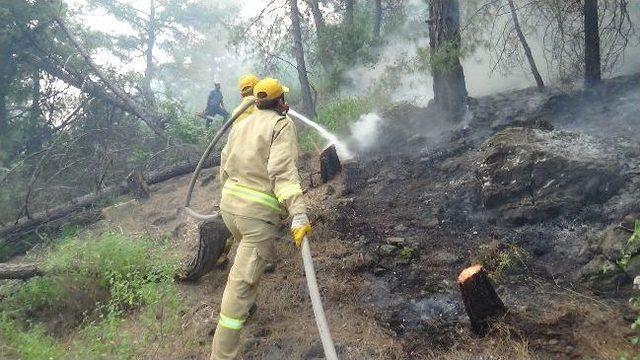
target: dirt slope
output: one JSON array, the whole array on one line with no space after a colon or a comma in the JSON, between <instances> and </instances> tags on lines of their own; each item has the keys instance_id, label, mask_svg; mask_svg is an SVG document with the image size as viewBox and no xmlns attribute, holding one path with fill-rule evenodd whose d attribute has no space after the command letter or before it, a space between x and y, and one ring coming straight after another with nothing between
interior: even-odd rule
<instances>
[{"instance_id":1,"label":"dirt slope","mask_svg":"<svg viewBox=\"0 0 640 360\"><path fill-rule=\"evenodd\" d=\"M439 123L428 110L402 105L383 113L385 138L375 150L360 155L357 168L358 187L352 193L344 193L340 179L318 187L317 160L312 154L302 158L301 171L315 231L312 247L322 293L336 343L342 359L521 359L579 358L612 359L624 351L633 351L627 340L632 313L626 304L629 274L618 274L615 291L603 291L595 286L589 268L601 269L611 248L626 240L622 236L611 245L603 244L602 237L626 217L640 212L638 172L640 157L632 131L637 129L639 82L638 76L608 81L600 90L600 95L527 90L473 100L463 126ZM244 359L308 359L323 358L302 273L302 262L283 225L275 273L266 275L261 286L257 313L249 322L243 335ZM108 228L130 233L177 239L188 238L188 223L175 213L190 179L186 176L154 186L152 198L144 204L127 203L107 210L106 220L93 226L92 231ZM588 135L600 148L597 158L613 160L620 181L607 197L581 196L569 187L575 180L524 188L538 191L530 198L519 189L508 192L508 184L535 173L551 180L557 174L586 169L590 161L575 161L587 152L567 156L561 143L557 149L538 142L540 138L562 139L569 131ZM185 302L191 311L184 314L182 342L162 359L207 359L228 265L194 283L181 285ZM489 337L480 339L471 336L454 279L462 268L480 260L493 272L498 292L511 312ZM211 211L217 201L218 185L208 171L194 197L195 208ZM494 206L483 200L482 179L485 175L496 181L495 193L509 193ZM499 171L520 161L519 150L539 157L530 157L529 171ZM526 206L531 210L511 221L512 211ZM482 164L497 165L488 175L480 171ZM496 146L496 135L508 138L505 147ZM597 130L607 119L606 132ZM539 132L541 137L527 135L530 131Z\"/></svg>"}]
</instances>

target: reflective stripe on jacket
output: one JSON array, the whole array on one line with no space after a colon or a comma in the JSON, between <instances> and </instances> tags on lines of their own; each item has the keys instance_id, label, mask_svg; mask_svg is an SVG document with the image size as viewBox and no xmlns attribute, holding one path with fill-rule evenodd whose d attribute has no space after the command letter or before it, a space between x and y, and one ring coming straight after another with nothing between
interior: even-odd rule
<instances>
[{"instance_id":1,"label":"reflective stripe on jacket","mask_svg":"<svg viewBox=\"0 0 640 360\"><path fill-rule=\"evenodd\" d=\"M236 215L276 222L287 212L293 215L306 212L297 166L298 150L296 131L293 121L287 116L283 116L272 110L261 110L256 108L252 113L241 121L235 123L230 132L228 141L221 154L220 178L223 185L220 209Z\"/></svg>"}]
</instances>

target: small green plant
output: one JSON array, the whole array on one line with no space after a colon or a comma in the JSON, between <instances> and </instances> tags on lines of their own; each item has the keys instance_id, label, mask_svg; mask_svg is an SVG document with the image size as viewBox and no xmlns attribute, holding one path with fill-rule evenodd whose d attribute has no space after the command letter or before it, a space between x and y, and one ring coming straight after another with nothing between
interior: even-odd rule
<instances>
[{"instance_id":1,"label":"small green plant","mask_svg":"<svg viewBox=\"0 0 640 360\"><path fill-rule=\"evenodd\" d=\"M64 349L56 343L55 339L45 334L44 327L36 325L29 328L20 329L20 326L3 314L0 314L0 358L11 358L11 355L17 355L20 359L29 360L64 359Z\"/></svg>"},{"instance_id":2,"label":"small green plant","mask_svg":"<svg viewBox=\"0 0 640 360\"><path fill-rule=\"evenodd\" d=\"M512 244L494 242L480 245L477 252L477 261L483 265L494 277L500 277L509 274L518 274L525 270L527 267L526 263L527 255L524 250L517 246Z\"/></svg>"},{"instance_id":3,"label":"small green plant","mask_svg":"<svg viewBox=\"0 0 640 360\"><path fill-rule=\"evenodd\" d=\"M640 219L635 220L634 231L627 241L627 245L620 259L616 262L624 271L628 267L630 259L635 254L631 251L640 240ZM636 355L622 354L617 358L620 360L640 360L640 353L636 352ZM629 303L637 310L640 310L640 296L636 296L629 299ZM636 335L629 339L629 340L633 346L640 347L640 336ZM638 316L630 326L632 330L637 331L640 327L640 316Z\"/></svg>"},{"instance_id":4,"label":"small green plant","mask_svg":"<svg viewBox=\"0 0 640 360\"><path fill-rule=\"evenodd\" d=\"M415 252L415 249L410 247L405 247L401 250L400 254L400 258L407 261L412 259Z\"/></svg>"}]
</instances>

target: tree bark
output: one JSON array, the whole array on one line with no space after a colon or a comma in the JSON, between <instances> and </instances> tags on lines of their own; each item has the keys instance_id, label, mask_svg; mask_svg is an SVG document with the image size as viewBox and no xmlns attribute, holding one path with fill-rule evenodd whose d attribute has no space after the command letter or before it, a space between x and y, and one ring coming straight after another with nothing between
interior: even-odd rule
<instances>
[{"instance_id":1,"label":"tree bark","mask_svg":"<svg viewBox=\"0 0 640 360\"><path fill-rule=\"evenodd\" d=\"M345 17L344 19L346 27L349 29L353 28L354 23L355 1L356 0L345 0Z\"/></svg>"},{"instance_id":2,"label":"tree bark","mask_svg":"<svg viewBox=\"0 0 640 360\"><path fill-rule=\"evenodd\" d=\"M460 288L466 311L470 319L471 325L473 332L479 335L485 335L491 323L501 316L506 313L506 309L502 301L498 296L486 273L481 265L475 265L462 271L457 281Z\"/></svg>"},{"instance_id":3,"label":"tree bark","mask_svg":"<svg viewBox=\"0 0 640 360\"><path fill-rule=\"evenodd\" d=\"M304 52L302 40L302 35L297 0L289 0L292 25L292 33L294 42L293 50L297 65L298 78L300 82L302 95L303 110L305 114L311 117L315 117L316 115L312 92L307 74L306 66L304 56Z\"/></svg>"},{"instance_id":4,"label":"tree bark","mask_svg":"<svg viewBox=\"0 0 640 360\"><path fill-rule=\"evenodd\" d=\"M155 0L150 0L150 8L149 19L147 25L147 34L145 54L146 66L144 75L143 88L144 96L147 102L147 104L153 108L155 107L155 99L154 94L151 88L151 83L155 75L155 65L153 57L153 52L156 40L156 11Z\"/></svg>"},{"instance_id":5,"label":"tree bark","mask_svg":"<svg viewBox=\"0 0 640 360\"><path fill-rule=\"evenodd\" d=\"M133 170L127 177L127 183L130 191L134 196L138 200L147 200L150 196L150 192L146 181L142 173L138 170Z\"/></svg>"},{"instance_id":6,"label":"tree bark","mask_svg":"<svg viewBox=\"0 0 640 360\"><path fill-rule=\"evenodd\" d=\"M16 71L16 62L12 55L13 51L11 44L11 40L8 36L0 35L0 61L0 132L4 132L8 125L7 97L10 90L10 85L14 79Z\"/></svg>"},{"instance_id":7,"label":"tree bark","mask_svg":"<svg viewBox=\"0 0 640 360\"><path fill-rule=\"evenodd\" d=\"M332 67L331 55L329 51L325 33L325 23L324 18L319 6L319 0L306 0L309 6L313 17L316 29L316 35L318 43L318 47L319 59L322 66L326 74L331 74L333 65Z\"/></svg>"},{"instance_id":8,"label":"tree bark","mask_svg":"<svg viewBox=\"0 0 640 360\"><path fill-rule=\"evenodd\" d=\"M598 4L597 0L585 0L584 5L584 24L585 34L584 38L585 44L585 86L590 87L601 81L601 64L600 43L598 17Z\"/></svg>"},{"instance_id":9,"label":"tree bark","mask_svg":"<svg viewBox=\"0 0 640 360\"><path fill-rule=\"evenodd\" d=\"M342 168L341 163L337 154L336 147L332 144L320 153L320 167L321 181L325 183L331 180L340 172Z\"/></svg>"},{"instance_id":10,"label":"tree bark","mask_svg":"<svg viewBox=\"0 0 640 360\"><path fill-rule=\"evenodd\" d=\"M464 104L467 94L464 72L459 58L460 54L459 9L459 4L457 0L429 0L429 34L431 58L431 69L433 77L434 103L436 107L451 119L459 119L464 112Z\"/></svg>"},{"instance_id":11,"label":"tree bark","mask_svg":"<svg viewBox=\"0 0 640 360\"><path fill-rule=\"evenodd\" d=\"M538 70L530 48L522 30L520 25L515 6L512 0L507 0L509 5L516 32L520 42L523 48L531 69L532 73L534 77L538 88L543 90L544 86L544 82Z\"/></svg>"},{"instance_id":12,"label":"tree bark","mask_svg":"<svg viewBox=\"0 0 640 360\"><path fill-rule=\"evenodd\" d=\"M7 243L10 238L15 238L32 232L44 224L61 219L69 215L91 207L95 204L111 198L126 194L131 190L126 180L118 184L107 187L98 192L85 195L74 199L62 205L31 215L31 218L22 218L17 221L15 225L0 227L0 244ZM185 163L150 173L144 177L150 185L170 179L174 177L187 174L194 171L198 163ZM204 168L215 166L219 164L219 156L212 160L208 160Z\"/></svg>"},{"instance_id":13,"label":"tree bark","mask_svg":"<svg viewBox=\"0 0 640 360\"><path fill-rule=\"evenodd\" d=\"M38 263L18 263L14 264L8 263L0 263L0 279L18 279L25 280L35 276L42 275L43 273L40 269Z\"/></svg>"},{"instance_id":14,"label":"tree bark","mask_svg":"<svg viewBox=\"0 0 640 360\"><path fill-rule=\"evenodd\" d=\"M374 18L373 27L373 38L374 40L378 40L380 39L380 35L382 22L382 0L375 0Z\"/></svg>"}]
</instances>

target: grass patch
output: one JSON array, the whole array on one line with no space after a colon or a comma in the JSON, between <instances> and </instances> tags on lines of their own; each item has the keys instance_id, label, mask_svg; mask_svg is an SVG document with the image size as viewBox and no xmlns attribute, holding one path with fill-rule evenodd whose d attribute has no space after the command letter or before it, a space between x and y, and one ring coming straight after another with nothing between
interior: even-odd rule
<instances>
[{"instance_id":1,"label":"grass patch","mask_svg":"<svg viewBox=\"0 0 640 360\"><path fill-rule=\"evenodd\" d=\"M149 342L161 342L172 334L179 334L180 307L179 294L173 279L178 269L178 260L170 256L166 247L146 239L133 239L117 234L109 233L96 240L73 238L62 242L46 254L43 267L47 276L32 278L16 291L6 296L0 304L0 325L2 332L0 339L0 355L25 359L89 359L106 358L129 359L137 358ZM75 334L70 345L63 346L61 340L70 333ZM130 324L125 320L130 316L134 316L135 331L127 328Z\"/></svg>"}]
</instances>

